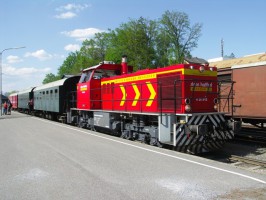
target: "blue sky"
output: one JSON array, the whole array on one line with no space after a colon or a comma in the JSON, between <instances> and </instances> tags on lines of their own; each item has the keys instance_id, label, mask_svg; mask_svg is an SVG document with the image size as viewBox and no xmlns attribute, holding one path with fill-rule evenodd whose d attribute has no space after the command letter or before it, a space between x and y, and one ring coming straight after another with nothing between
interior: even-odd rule
<instances>
[{"instance_id":1,"label":"blue sky","mask_svg":"<svg viewBox=\"0 0 266 200\"><path fill-rule=\"evenodd\" d=\"M93 37L94 33L116 28L122 23L127 22L129 18L136 19L142 16L149 19L159 19L166 10L184 12L188 14L192 24L199 22L203 24L202 34L199 40L197 48L192 51L193 56L200 57L206 59L221 57L221 49L220 44L222 37L224 41L224 54L227 55L234 53L236 57L240 57L251 54L261 53L266 51L266 28L265 24L266 14L265 10L266 6L266 0L148 0L74 0L70 1L66 0L0 0L0 30L1 34L0 41L0 51L7 48L25 46L27 48L5 51L2 58L3 82L3 92L25 89L34 86L40 85L46 74L51 72L56 74L57 70L71 51L77 50L81 46L82 40Z\"/></svg>"}]
</instances>

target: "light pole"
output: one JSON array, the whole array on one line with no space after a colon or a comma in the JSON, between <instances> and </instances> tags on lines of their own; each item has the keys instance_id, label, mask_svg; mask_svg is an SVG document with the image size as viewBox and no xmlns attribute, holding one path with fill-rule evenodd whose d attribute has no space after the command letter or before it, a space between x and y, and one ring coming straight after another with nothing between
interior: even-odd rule
<instances>
[{"instance_id":1,"label":"light pole","mask_svg":"<svg viewBox=\"0 0 266 200\"><path fill-rule=\"evenodd\" d=\"M18 49L25 48L25 46L21 47L15 47L3 49L0 53L0 78L1 76L0 85L1 83L0 91L1 95L0 93L0 101L1 115L2 117L2 56L3 52L9 50Z\"/></svg>"}]
</instances>

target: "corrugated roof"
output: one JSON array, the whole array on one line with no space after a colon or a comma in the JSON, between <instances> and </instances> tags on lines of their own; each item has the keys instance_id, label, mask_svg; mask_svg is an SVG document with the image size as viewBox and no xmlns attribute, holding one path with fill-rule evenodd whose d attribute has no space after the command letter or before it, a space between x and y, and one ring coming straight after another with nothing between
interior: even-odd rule
<instances>
[{"instance_id":1,"label":"corrugated roof","mask_svg":"<svg viewBox=\"0 0 266 200\"><path fill-rule=\"evenodd\" d=\"M266 53L260 53L262 54L258 54L246 56L239 58L224 60L222 61L212 62L211 61L209 65L212 66L219 68L228 68L237 65L249 64L254 63L262 62L266 61Z\"/></svg>"}]
</instances>

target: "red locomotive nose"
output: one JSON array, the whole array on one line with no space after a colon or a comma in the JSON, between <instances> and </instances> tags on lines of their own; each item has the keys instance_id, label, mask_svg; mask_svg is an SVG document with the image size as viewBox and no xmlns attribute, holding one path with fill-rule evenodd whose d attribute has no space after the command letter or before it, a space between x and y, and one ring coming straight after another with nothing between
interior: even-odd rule
<instances>
[{"instance_id":1,"label":"red locomotive nose","mask_svg":"<svg viewBox=\"0 0 266 200\"><path fill-rule=\"evenodd\" d=\"M125 54L123 57L122 55L122 64L121 62L122 68L122 75L127 74L128 74L127 58L127 57Z\"/></svg>"}]
</instances>

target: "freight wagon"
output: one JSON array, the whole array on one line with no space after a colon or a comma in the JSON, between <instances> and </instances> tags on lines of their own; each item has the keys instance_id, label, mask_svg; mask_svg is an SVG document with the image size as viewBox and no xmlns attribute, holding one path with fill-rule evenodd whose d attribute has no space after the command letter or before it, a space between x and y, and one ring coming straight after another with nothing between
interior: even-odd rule
<instances>
[{"instance_id":1,"label":"freight wagon","mask_svg":"<svg viewBox=\"0 0 266 200\"><path fill-rule=\"evenodd\" d=\"M239 120L245 123L249 123L259 127L263 127L266 122L266 108L265 104L266 94L266 54L260 54L256 55L248 56L242 58L217 62L212 64L218 67L218 76L219 80L224 81L224 88L226 85L226 81L234 81L234 89L231 93L231 98L221 101L223 102L219 107L221 112L227 112L229 117ZM223 95L222 91L220 95Z\"/></svg>"}]
</instances>

